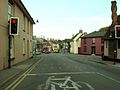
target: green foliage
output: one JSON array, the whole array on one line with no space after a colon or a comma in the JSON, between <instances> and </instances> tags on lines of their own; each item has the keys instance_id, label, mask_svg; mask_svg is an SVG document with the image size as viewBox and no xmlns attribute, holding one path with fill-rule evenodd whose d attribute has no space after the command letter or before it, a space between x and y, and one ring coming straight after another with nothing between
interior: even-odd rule
<instances>
[{"instance_id":1,"label":"green foliage","mask_svg":"<svg viewBox=\"0 0 120 90\"><path fill-rule=\"evenodd\" d=\"M109 27L107 26L108 27L103 27L99 29L99 32L106 32L107 31Z\"/></svg>"}]
</instances>

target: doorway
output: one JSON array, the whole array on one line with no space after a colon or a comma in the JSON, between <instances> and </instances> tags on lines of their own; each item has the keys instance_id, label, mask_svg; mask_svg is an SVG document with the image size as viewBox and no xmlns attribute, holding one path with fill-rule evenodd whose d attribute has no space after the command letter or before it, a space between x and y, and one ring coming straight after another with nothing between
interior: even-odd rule
<instances>
[{"instance_id":1,"label":"doorway","mask_svg":"<svg viewBox=\"0 0 120 90\"><path fill-rule=\"evenodd\" d=\"M97 47L93 46L91 48L91 54L95 55L96 53L96 48Z\"/></svg>"}]
</instances>

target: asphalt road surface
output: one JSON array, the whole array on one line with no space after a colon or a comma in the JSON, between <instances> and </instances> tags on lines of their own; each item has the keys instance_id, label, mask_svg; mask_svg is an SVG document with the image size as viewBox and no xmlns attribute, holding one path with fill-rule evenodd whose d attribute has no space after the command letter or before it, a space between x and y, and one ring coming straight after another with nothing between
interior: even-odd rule
<instances>
[{"instance_id":1,"label":"asphalt road surface","mask_svg":"<svg viewBox=\"0 0 120 90\"><path fill-rule=\"evenodd\" d=\"M98 63L94 62L101 59L100 57L88 56L84 56L68 54L63 54L55 53L57 54L52 53L50 54L44 54L40 56L42 58L30 68L23 74L18 77L17 82L15 81L13 81L14 85L12 86L11 90L120 90L120 68L109 65ZM6 87L6 90L10 89L9 88L12 83Z\"/></svg>"}]
</instances>

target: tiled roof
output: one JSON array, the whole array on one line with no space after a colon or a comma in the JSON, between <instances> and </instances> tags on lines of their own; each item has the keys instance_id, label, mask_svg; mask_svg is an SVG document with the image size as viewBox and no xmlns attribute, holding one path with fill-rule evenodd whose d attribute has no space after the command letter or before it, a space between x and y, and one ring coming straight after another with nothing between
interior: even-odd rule
<instances>
[{"instance_id":1,"label":"tiled roof","mask_svg":"<svg viewBox=\"0 0 120 90\"><path fill-rule=\"evenodd\" d=\"M72 40L79 34L78 32L76 35L72 37Z\"/></svg>"},{"instance_id":2,"label":"tiled roof","mask_svg":"<svg viewBox=\"0 0 120 90\"><path fill-rule=\"evenodd\" d=\"M91 33L90 33L84 36L83 37L83 38L92 37L103 37L104 36L106 32L105 31L103 32L96 31Z\"/></svg>"},{"instance_id":3,"label":"tiled roof","mask_svg":"<svg viewBox=\"0 0 120 90\"><path fill-rule=\"evenodd\" d=\"M78 33L74 36L73 36L71 40L75 39L75 38L78 39L81 37L84 37L82 36L86 34L84 33L78 32L80 33ZM77 37L78 38L76 38L76 37Z\"/></svg>"}]
</instances>

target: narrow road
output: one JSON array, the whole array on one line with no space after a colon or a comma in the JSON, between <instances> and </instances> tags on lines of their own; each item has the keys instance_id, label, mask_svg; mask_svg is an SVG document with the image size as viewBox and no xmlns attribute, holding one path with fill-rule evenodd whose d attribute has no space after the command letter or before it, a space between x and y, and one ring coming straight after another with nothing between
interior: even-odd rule
<instances>
[{"instance_id":1,"label":"narrow road","mask_svg":"<svg viewBox=\"0 0 120 90\"><path fill-rule=\"evenodd\" d=\"M91 56L84 56L68 54L54 54L50 53L52 54L45 54L41 55L41 59L33 66L27 71L19 77L20 79L16 82L14 81L15 83L13 87L9 89L14 90L120 90L120 77L119 79L120 73L120 68L115 67L108 65L98 63L94 62L101 59L102 58ZM7 88L6 86L6 90L8 90L10 85L9 84Z\"/></svg>"}]
</instances>

